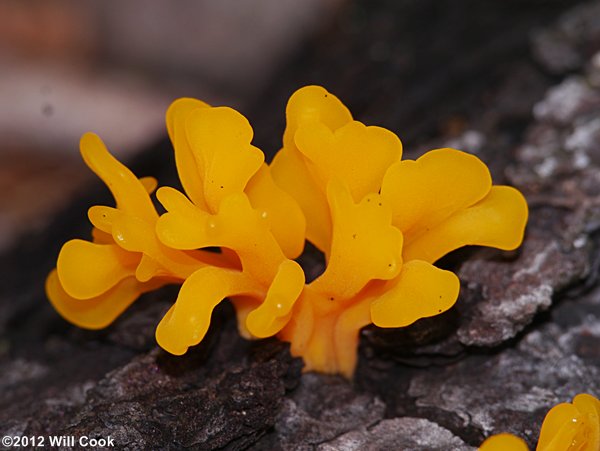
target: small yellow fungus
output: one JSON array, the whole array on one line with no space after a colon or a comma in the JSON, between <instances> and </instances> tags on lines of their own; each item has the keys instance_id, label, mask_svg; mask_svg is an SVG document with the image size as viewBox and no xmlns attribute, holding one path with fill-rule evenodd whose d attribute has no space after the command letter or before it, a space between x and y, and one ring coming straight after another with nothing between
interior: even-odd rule
<instances>
[{"instance_id":1,"label":"small yellow fungus","mask_svg":"<svg viewBox=\"0 0 600 451\"><path fill-rule=\"evenodd\" d=\"M574 398L572 403L562 403L555 406L549 411L544 420L541 430L537 450L542 451L600 451L600 400L588 394L578 394Z\"/></svg>"},{"instance_id":2,"label":"small yellow fungus","mask_svg":"<svg viewBox=\"0 0 600 451\"><path fill-rule=\"evenodd\" d=\"M484 442L479 448L479 451L528 451L529 449L525 441L518 437L507 433L501 433L488 438Z\"/></svg>"},{"instance_id":3,"label":"small yellow fungus","mask_svg":"<svg viewBox=\"0 0 600 451\"><path fill-rule=\"evenodd\" d=\"M574 398L572 403L562 403L555 406L548 412L543 422L536 450L541 451L600 451L600 400L589 394L578 394ZM511 434L499 434L488 438L479 449L483 451L520 451L528 449L523 440Z\"/></svg>"},{"instance_id":4,"label":"small yellow fungus","mask_svg":"<svg viewBox=\"0 0 600 451\"><path fill-rule=\"evenodd\" d=\"M176 301L161 320L155 333L159 345L173 354L181 354L204 339L214 307L228 297L236 308L240 333L247 338L261 338L275 335L291 344L291 353L304 359L305 369L351 376L356 365L359 329L372 323L381 327L404 327L424 317L437 315L451 308L458 296L459 280L453 273L432 266L440 257L464 245L481 245L513 250L522 242L528 211L524 197L512 187L493 186L488 169L477 157L452 149L431 150L416 161L402 160L402 143L392 131L356 122L341 101L321 87L308 86L295 92L288 102L283 146L270 165L264 162L264 154L252 144L253 131L246 118L231 108L210 106L198 100L185 98L175 101L167 110L166 125L174 149L175 161L184 192L161 186L155 195L167 212L159 216L150 197L157 185L153 178L139 178L111 156L97 136L87 133L80 141L83 160L109 186L117 207L95 206L89 209L93 241L71 240L63 246L55 269L47 279L47 294L58 312L74 324L91 329L107 326L141 294L169 283L183 284ZM296 260L302 252L307 240L325 254L326 270L309 284Z\"/></svg>"}]
</instances>

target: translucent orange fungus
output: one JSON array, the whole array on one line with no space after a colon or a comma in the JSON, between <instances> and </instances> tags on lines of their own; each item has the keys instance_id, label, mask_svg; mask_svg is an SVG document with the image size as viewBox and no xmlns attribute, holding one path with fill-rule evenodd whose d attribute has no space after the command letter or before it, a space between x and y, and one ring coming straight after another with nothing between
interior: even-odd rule
<instances>
[{"instance_id":1,"label":"translucent orange fungus","mask_svg":"<svg viewBox=\"0 0 600 451\"><path fill-rule=\"evenodd\" d=\"M480 447L478 451L528 451L529 449L526 443L520 438L511 434L505 433L501 433L488 438L484 442Z\"/></svg>"},{"instance_id":2,"label":"translucent orange fungus","mask_svg":"<svg viewBox=\"0 0 600 451\"><path fill-rule=\"evenodd\" d=\"M459 279L451 272L434 267L433 263L448 252L466 245L483 245L511 251L521 244L528 213L526 201L514 187L493 186L488 168L475 156L451 148L432 150L416 160L401 160L402 146L397 136L387 129L360 124L337 98L319 86L308 86L295 92L288 102L283 147L268 166L261 151L252 145L253 130L244 116L228 107L212 107L200 101L186 98L175 101L167 111L166 124L175 152L175 162L185 193L163 186L155 194L167 212L159 217L149 197L157 185L153 179L139 179L111 156L97 136L89 133L81 139L81 152L86 163L107 185L116 199L116 207L94 206L88 214L93 227L93 241L71 240L64 245L47 283L47 294L58 312L74 324L91 329L107 326L141 294L168 283L183 283L178 297L155 330L159 345L173 354L182 354L202 340L209 326L213 308L228 297L237 309L240 332L249 339L276 336L291 343L291 353L304 359L305 369L351 376L356 365L359 330L370 323L383 327L401 327L448 310L457 301ZM303 269L293 260L301 254L307 239L325 254L327 265L323 275L306 285ZM220 248L221 253L209 252L207 248Z\"/></svg>"},{"instance_id":3,"label":"translucent orange fungus","mask_svg":"<svg viewBox=\"0 0 600 451\"><path fill-rule=\"evenodd\" d=\"M548 412L543 422L536 451L600 451L600 400L589 394L578 394L574 398L572 403L562 403L555 406ZM528 449L524 442L519 438L510 434L499 434L489 438L480 446L480 451L520 451Z\"/></svg>"}]
</instances>

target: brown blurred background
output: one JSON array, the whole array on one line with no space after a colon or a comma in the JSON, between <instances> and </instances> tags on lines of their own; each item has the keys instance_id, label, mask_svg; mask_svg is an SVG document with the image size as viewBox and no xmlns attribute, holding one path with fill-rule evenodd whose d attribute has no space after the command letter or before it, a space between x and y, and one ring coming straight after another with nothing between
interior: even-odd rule
<instances>
[{"instance_id":1,"label":"brown blurred background","mask_svg":"<svg viewBox=\"0 0 600 451\"><path fill-rule=\"evenodd\" d=\"M93 131L101 135L113 153L125 160L164 134L164 111L174 98L182 96L198 97L214 104L226 104L241 108L252 103L271 78L304 43L326 26L343 0L235 0L203 1L181 0L175 4L159 0L117 2L61 0L0 0L0 251L7 249L24 233L43 228L53 212L67 204L71 197L92 175L79 159L78 140L83 132Z\"/></svg>"}]
</instances>

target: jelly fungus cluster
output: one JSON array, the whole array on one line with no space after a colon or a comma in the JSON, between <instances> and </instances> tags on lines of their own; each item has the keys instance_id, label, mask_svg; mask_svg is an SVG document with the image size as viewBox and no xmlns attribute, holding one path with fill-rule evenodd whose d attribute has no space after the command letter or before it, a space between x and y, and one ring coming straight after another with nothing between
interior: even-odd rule
<instances>
[{"instance_id":1,"label":"jelly fungus cluster","mask_svg":"<svg viewBox=\"0 0 600 451\"><path fill-rule=\"evenodd\" d=\"M553 407L547 414L542 425L536 451L600 451L600 401L592 395L583 393L575 396L572 403L561 403ZM506 433L502 433L489 438L479 447L480 451L529 451L526 443L519 437Z\"/></svg>"},{"instance_id":2,"label":"jelly fungus cluster","mask_svg":"<svg viewBox=\"0 0 600 451\"><path fill-rule=\"evenodd\" d=\"M307 86L294 93L288 102L283 146L269 166L261 150L252 145L253 131L246 118L229 107L212 107L196 99L183 98L174 102L167 111L166 122L183 191L161 186L155 195L167 212L159 216L150 197L158 184L153 178L139 178L110 154L99 137L93 134L83 135L80 148L84 161L106 184L116 200L116 207L92 206L88 215L93 226L92 241L72 240L63 245L55 269L48 277L46 287L50 301L63 318L83 328L96 329L108 326L142 294L168 284L182 284L177 300L158 324L155 335L160 347L179 356L202 341L209 326L213 309L227 297L236 309L240 332L246 339L275 336L290 343L292 355L303 357L305 369L351 376L356 365L359 330L370 323L386 328L407 326L421 318L437 315L451 308L459 294L459 280L455 274L432 265L442 256L465 245L482 245L511 251L521 244L529 210L523 196L511 186L493 186L488 167L475 156L450 148L432 150L416 160L401 160L402 146L397 136L387 129L360 124L337 98L319 86ZM294 260L302 254L306 239L324 253L327 269L315 280L307 284L302 267Z\"/></svg>"}]
</instances>

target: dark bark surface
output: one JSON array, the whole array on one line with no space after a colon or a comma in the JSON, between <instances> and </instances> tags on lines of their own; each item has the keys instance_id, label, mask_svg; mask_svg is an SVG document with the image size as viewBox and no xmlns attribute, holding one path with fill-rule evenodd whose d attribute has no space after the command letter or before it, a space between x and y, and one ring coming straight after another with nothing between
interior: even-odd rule
<instances>
[{"instance_id":1,"label":"dark bark surface","mask_svg":"<svg viewBox=\"0 0 600 451\"><path fill-rule=\"evenodd\" d=\"M43 282L64 240L88 234L85 211L89 205L111 201L99 186L84 194L43 233L30 237L0 260L0 431L5 435L67 435L114 438L118 448L135 449L398 449L471 449L492 433L510 431L534 444L547 409L582 392L600 395L600 110L600 4L559 1L379 1L350 3L331 27L294 58L248 115L256 133L256 144L272 155L277 149L283 129L285 101L292 91L305 84L321 84L345 101L358 120L390 128L402 138L408 159L434 147L451 146L478 154L491 168L495 182L515 184L527 196L531 215L524 246L514 253L464 248L445 258L441 264L458 272L462 282L460 299L452 311L399 330L365 329L362 334L359 363L354 382L313 374L300 375L301 361L290 357L287 346L273 339L249 343L238 336L231 307L225 304L216 311L208 337L184 357L170 356L155 346L154 328L177 294L169 288L144 296L109 329L92 333L69 326L50 308L43 292ZM165 140L133 164L136 174L157 176L161 184L176 186L174 168L164 169L172 153ZM317 256L305 255L305 265L319 265Z\"/></svg>"}]
</instances>

